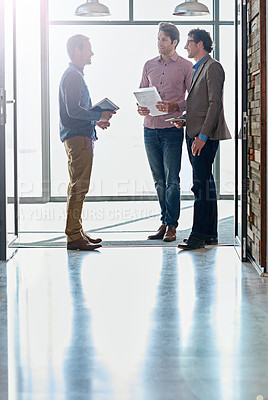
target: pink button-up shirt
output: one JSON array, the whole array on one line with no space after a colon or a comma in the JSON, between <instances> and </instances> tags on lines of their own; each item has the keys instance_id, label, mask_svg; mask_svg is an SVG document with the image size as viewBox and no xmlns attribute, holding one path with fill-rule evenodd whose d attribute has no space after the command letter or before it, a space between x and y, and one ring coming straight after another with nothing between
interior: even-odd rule
<instances>
[{"instance_id":1,"label":"pink button-up shirt","mask_svg":"<svg viewBox=\"0 0 268 400\"><path fill-rule=\"evenodd\" d=\"M178 103L179 107L179 111L171 112L171 113L158 116L146 116L144 120L144 126L148 128L155 129L171 128L172 126L170 122L166 122L165 119L179 116L186 110L185 92L189 90L193 72L192 63L180 56L175 51L174 55L164 62L160 56L152 59L146 62L143 69L142 79L140 84L140 88L150 87L155 86L159 93L163 101L169 101Z\"/></svg>"}]
</instances>

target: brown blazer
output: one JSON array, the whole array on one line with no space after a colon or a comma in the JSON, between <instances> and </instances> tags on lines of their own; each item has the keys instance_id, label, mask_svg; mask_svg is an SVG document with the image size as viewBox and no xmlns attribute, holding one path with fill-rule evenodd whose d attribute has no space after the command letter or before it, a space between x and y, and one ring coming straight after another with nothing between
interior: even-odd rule
<instances>
[{"instance_id":1,"label":"brown blazer","mask_svg":"<svg viewBox=\"0 0 268 400\"><path fill-rule=\"evenodd\" d=\"M208 136L212 140L221 140L230 139L231 137L229 130L225 121L222 99L223 97L223 88L225 77L224 71L220 63L208 55L199 67L194 79L191 84L186 102L186 122L187 132L190 137L194 137L201 133Z\"/></svg>"}]
</instances>

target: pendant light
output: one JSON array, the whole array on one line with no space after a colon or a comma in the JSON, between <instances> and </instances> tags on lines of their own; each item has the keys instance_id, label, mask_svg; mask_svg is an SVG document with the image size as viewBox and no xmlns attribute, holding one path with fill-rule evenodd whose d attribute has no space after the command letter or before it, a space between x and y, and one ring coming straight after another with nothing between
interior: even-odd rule
<instances>
[{"instance_id":1,"label":"pendant light","mask_svg":"<svg viewBox=\"0 0 268 400\"><path fill-rule=\"evenodd\" d=\"M208 7L201 3L200 3L196 0L185 0L185 2L178 5L175 9L173 13L173 15L180 16L197 16L208 15L209 13Z\"/></svg>"},{"instance_id":2,"label":"pendant light","mask_svg":"<svg viewBox=\"0 0 268 400\"><path fill-rule=\"evenodd\" d=\"M87 2L77 7L75 14L77 16L92 17L109 16L110 12L108 7L102 4L97 0L87 0Z\"/></svg>"}]
</instances>

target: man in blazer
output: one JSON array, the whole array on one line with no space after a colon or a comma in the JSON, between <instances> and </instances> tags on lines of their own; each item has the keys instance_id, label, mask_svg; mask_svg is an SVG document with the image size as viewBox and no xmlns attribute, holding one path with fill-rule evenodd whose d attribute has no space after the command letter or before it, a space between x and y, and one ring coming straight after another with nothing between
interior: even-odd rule
<instances>
[{"instance_id":1,"label":"man in blazer","mask_svg":"<svg viewBox=\"0 0 268 400\"><path fill-rule=\"evenodd\" d=\"M217 223L217 197L215 184L212 172L212 167L220 140L230 139L231 135L225 121L223 107L223 90L225 74L221 64L209 55L213 48L213 43L209 33L204 30L198 29L194 29L189 32L187 42L185 46L189 58L194 58L196 63L193 67L194 71L186 103L186 125L187 133L186 138L189 157L193 171L193 185L192 190L195 197L193 223L192 230L189 238L177 247L187 250L191 250L203 247L206 244L218 244ZM181 127L181 123L174 123L178 128Z\"/></svg>"}]
</instances>

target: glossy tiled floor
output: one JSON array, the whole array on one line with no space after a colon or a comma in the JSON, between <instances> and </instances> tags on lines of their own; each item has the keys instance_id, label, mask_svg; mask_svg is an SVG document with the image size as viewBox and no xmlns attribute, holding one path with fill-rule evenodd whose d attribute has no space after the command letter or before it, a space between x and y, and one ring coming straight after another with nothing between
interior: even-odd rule
<instances>
[{"instance_id":1,"label":"glossy tiled floor","mask_svg":"<svg viewBox=\"0 0 268 400\"><path fill-rule=\"evenodd\" d=\"M261 278L250 264L241 264L233 247L208 247L194 252L184 252L174 248L103 248L98 253L68 252L64 249L20 249L10 262L1 264L0 296L1 310L0 368L1 400L7 400L7 369L9 376L9 400L238 400L262 400L268 398L268 306L268 279ZM5 320L8 315L8 330Z\"/></svg>"}]
</instances>

